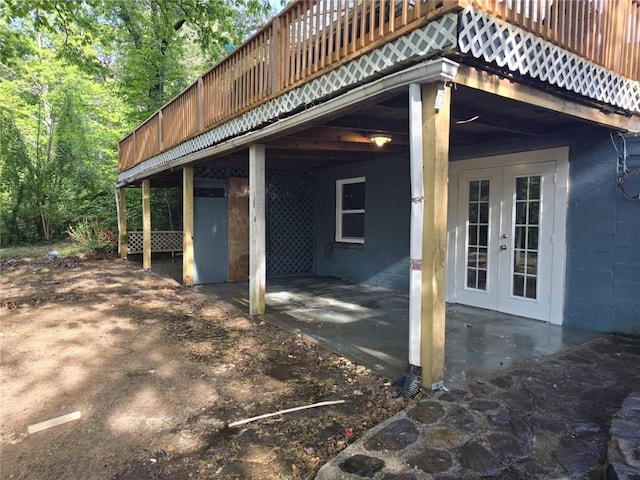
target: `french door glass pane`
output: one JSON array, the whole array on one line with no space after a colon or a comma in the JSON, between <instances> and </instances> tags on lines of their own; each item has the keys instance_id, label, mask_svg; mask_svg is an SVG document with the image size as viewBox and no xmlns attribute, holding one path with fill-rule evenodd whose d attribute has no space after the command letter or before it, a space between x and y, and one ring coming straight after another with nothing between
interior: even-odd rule
<instances>
[{"instance_id":1,"label":"french door glass pane","mask_svg":"<svg viewBox=\"0 0 640 480\"><path fill-rule=\"evenodd\" d=\"M512 290L513 296L532 299L537 299L537 264L539 245L539 239L541 176L532 176L518 177L515 182L516 196L514 216L515 220L513 235L513 248L514 254Z\"/></svg>"},{"instance_id":2,"label":"french door glass pane","mask_svg":"<svg viewBox=\"0 0 640 480\"><path fill-rule=\"evenodd\" d=\"M490 181L488 180L474 180L469 182L469 199L467 225L467 261L466 263L467 275L466 287L474 289L487 290L488 248L489 212L489 193Z\"/></svg>"}]
</instances>

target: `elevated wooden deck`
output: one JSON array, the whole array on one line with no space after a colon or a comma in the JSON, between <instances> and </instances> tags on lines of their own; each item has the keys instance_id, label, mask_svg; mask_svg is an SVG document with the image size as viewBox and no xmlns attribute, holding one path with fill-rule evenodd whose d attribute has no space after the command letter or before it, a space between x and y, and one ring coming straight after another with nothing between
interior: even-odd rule
<instances>
[{"instance_id":1,"label":"elevated wooden deck","mask_svg":"<svg viewBox=\"0 0 640 480\"><path fill-rule=\"evenodd\" d=\"M217 64L119 143L119 171L123 172L189 139L200 135L359 57L452 12L458 12L470 6L503 24L513 25L533 35L630 80L640 80L640 0L634 0L398 0L304 0L293 3L230 55ZM492 23L477 35L481 43L514 42L513 38L504 37ZM477 58L491 58L491 52L485 52Z\"/></svg>"}]
</instances>

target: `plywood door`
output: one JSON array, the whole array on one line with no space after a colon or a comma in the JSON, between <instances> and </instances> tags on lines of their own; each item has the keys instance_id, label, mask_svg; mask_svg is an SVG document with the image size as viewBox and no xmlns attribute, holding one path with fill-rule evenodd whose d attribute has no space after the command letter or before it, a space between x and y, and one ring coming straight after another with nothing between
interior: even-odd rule
<instances>
[{"instance_id":1,"label":"plywood door","mask_svg":"<svg viewBox=\"0 0 640 480\"><path fill-rule=\"evenodd\" d=\"M249 263L249 187L247 178L242 178L230 177L228 180L228 216L229 220L228 231L228 282L248 281Z\"/></svg>"}]
</instances>

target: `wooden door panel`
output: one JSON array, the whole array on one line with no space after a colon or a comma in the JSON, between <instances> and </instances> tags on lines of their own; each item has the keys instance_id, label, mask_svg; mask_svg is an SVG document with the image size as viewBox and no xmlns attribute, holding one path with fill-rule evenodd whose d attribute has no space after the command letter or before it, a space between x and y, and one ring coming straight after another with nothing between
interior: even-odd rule
<instances>
[{"instance_id":1,"label":"wooden door panel","mask_svg":"<svg viewBox=\"0 0 640 480\"><path fill-rule=\"evenodd\" d=\"M228 282L234 282L247 281L249 276L249 187L247 178L229 177L228 184Z\"/></svg>"}]
</instances>

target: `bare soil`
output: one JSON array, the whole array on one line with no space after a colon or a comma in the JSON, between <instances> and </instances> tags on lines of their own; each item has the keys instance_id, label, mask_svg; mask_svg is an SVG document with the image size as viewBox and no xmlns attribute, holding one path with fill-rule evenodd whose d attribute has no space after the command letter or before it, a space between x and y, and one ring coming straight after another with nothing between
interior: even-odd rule
<instances>
[{"instance_id":1,"label":"bare soil","mask_svg":"<svg viewBox=\"0 0 640 480\"><path fill-rule=\"evenodd\" d=\"M52 261L46 259L2 260L0 282L0 340L2 368L0 372L0 478L5 479L311 479L320 466L370 427L406 406L385 378L307 341L211 301L202 294L142 270L135 264L111 258L93 259L75 256ZM230 429L226 426L233 421L296 406L343 398L346 403L288 414ZM27 436L29 425L80 410L81 419Z\"/></svg>"}]
</instances>

